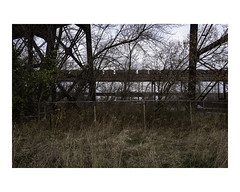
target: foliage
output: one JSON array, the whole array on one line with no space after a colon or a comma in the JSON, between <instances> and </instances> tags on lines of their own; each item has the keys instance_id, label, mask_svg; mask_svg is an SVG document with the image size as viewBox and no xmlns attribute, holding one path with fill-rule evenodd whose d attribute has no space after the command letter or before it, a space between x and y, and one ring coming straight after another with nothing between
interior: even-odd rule
<instances>
[{"instance_id":1,"label":"foliage","mask_svg":"<svg viewBox=\"0 0 240 192\"><path fill-rule=\"evenodd\" d=\"M13 115L13 119L17 118L22 115L33 115L37 110L38 103L40 99L47 99L49 94L50 89L58 72L57 68L36 70L32 66L28 66L27 62L28 58L20 58L18 53L14 48L12 51L12 93Z\"/></svg>"}]
</instances>

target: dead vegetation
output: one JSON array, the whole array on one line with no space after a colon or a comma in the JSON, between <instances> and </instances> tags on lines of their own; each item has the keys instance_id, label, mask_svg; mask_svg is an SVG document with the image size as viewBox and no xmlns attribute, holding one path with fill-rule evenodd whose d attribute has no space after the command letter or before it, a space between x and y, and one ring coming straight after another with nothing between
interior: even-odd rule
<instances>
[{"instance_id":1,"label":"dead vegetation","mask_svg":"<svg viewBox=\"0 0 240 192\"><path fill-rule=\"evenodd\" d=\"M138 118L129 117L129 119L112 115L95 122L89 123L84 115L77 112L71 112L71 116L66 113L60 117L53 118L38 122L34 120L28 122L16 124L13 129L12 150L12 166L15 168L20 167L71 168L166 168L181 168L196 167L207 168L228 167L228 139L227 116L220 114L208 114L200 113L194 116L194 124L190 126L188 117L186 118L181 114L168 114L160 116L156 121L149 117L147 129L143 129L142 122L139 122Z\"/></svg>"}]
</instances>

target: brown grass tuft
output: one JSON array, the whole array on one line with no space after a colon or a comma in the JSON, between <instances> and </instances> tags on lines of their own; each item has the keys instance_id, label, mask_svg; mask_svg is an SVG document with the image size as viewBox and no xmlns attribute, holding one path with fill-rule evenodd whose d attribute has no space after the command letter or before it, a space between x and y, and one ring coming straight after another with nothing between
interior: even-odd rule
<instances>
[{"instance_id":1,"label":"brown grass tuft","mask_svg":"<svg viewBox=\"0 0 240 192\"><path fill-rule=\"evenodd\" d=\"M226 117L218 114L199 114L194 116L194 124L190 125L184 118L174 121L174 116L171 117L172 121L169 121L169 115L160 117L157 120L149 119L147 129L144 130L141 122L135 120L123 121L115 116L106 118L102 118L100 122L90 123L84 120L85 117L72 114L72 116L65 116L58 120L47 120L39 122L35 121L19 124L13 129L13 158L12 167L72 167L87 168L93 167L97 168L154 167L158 168L173 167L177 168L186 167L228 167L228 134Z\"/></svg>"}]
</instances>

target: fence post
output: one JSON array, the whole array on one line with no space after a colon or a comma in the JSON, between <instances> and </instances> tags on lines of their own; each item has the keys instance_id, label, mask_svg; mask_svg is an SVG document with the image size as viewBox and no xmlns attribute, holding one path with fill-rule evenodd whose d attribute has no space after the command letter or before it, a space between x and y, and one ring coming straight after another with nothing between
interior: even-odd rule
<instances>
[{"instance_id":1,"label":"fence post","mask_svg":"<svg viewBox=\"0 0 240 192\"><path fill-rule=\"evenodd\" d=\"M47 118L47 104L45 102L44 107L44 120L48 119Z\"/></svg>"},{"instance_id":2,"label":"fence post","mask_svg":"<svg viewBox=\"0 0 240 192\"><path fill-rule=\"evenodd\" d=\"M144 125L144 129L146 129L146 110L145 112L146 104L144 100L143 103L143 115Z\"/></svg>"},{"instance_id":3,"label":"fence post","mask_svg":"<svg viewBox=\"0 0 240 192\"><path fill-rule=\"evenodd\" d=\"M192 126L192 105L190 100L190 123Z\"/></svg>"},{"instance_id":4,"label":"fence post","mask_svg":"<svg viewBox=\"0 0 240 192\"><path fill-rule=\"evenodd\" d=\"M41 104L39 100L38 105L38 122L40 122L40 118L41 110Z\"/></svg>"},{"instance_id":5,"label":"fence post","mask_svg":"<svg viewBox=\"0 0 240 192\"><path fill-rule=\"evenodd\" d=\"M96 122L96 102L94 100L94 122Z\"/></svg>"}]
</instances>

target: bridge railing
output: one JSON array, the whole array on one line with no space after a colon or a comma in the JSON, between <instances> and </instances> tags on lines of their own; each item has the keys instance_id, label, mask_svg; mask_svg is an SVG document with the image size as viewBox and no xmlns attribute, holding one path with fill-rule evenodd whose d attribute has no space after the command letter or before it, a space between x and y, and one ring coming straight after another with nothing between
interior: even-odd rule
<instances>
[{"instance_id":1,"label":"bridge railing","mask_svg":"<svg viewBox=\"0 0 240 192\"><path fill-rule=\"evenodd\" d=\"M96 81L117 82L121 82L125 80L133 82L156 81L164 81L168 80L173 79L176 81L187 81L188 79L189 74L188 70L184 71L180 70L128 70L130 71L122 70L100 70L93 73L95 73ZM226 70L219 71L203 70L197 70L197 76L196 76L198 81L215 81L213 80L227 82L228 80L228 71ZM81 79L85 77L83 71L79 70L75 70L69 71L66 70L62 71L63 75L59 77L58 81L72 81L76 79Z\"/></svg>"}]
</instances>

